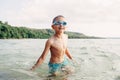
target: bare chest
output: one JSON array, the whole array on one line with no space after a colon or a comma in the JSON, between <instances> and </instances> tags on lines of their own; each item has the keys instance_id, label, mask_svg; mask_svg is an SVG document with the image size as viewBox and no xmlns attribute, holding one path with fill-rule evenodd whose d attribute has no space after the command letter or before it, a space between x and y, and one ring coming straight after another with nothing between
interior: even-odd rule
<instances>
[{"instance_id":1,"label":"bare chest","mask_svg":"<svg viewBox=\"0 0 120 80\"><path fill-rule=\"evenodd\" d=\"M57 49L60 50L66 49L67 43L65 40L60 40L62 39L58 40L55 40L52 46Z\"/></svg>"}]
</instances>

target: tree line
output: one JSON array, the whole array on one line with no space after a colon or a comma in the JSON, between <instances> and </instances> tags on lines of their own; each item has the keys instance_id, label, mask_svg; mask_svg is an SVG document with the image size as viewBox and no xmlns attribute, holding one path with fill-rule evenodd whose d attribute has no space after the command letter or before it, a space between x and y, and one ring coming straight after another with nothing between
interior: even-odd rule
<instances>
[{"instance_id":1,"label":"tree line","mask_svg":"<svg viewBox=\"0 0 120 80\"><path fill-rule=\"evenodd\" d=\"M54 32L52 29L35 29L23 27L12 26L7 23L9 22L4 22L4 24L1 20L0 23L0 39L15 39L30 38L35 38L36 39L37 38L44 39L48 38L55 33ZM81 33L71 32L64 32L69 35L67 36L70 38L91 38Z\"/></svg>"}]
</instances>

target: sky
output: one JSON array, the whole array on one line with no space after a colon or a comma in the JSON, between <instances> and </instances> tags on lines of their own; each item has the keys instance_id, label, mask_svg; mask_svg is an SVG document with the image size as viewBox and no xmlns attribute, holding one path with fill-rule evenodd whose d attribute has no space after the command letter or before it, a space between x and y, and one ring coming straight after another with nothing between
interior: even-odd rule
<instances>
[{"instance_id":1,"label":"sky","mask_svg":"<svg viewBox=\"0 0 120 80\"><path fill-rule=\"evenodd\" d=\"M0 0L0 21L7 22L8 22L8 24L15 26L23 26L27 27L40 29L45 28L51 28L52 19L56 16L58 15L62 15L66 18L67 26L67 31L79 32L85 34L85 35L103 37L120 37L120 0Z\"/></svg>"}]
</instances>

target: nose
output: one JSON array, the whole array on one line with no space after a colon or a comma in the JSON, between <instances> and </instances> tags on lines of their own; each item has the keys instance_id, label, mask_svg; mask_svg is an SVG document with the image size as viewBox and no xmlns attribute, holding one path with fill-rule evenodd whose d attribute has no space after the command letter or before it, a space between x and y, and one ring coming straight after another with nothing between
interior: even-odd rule
<instances>
[{"instance_id":1,"label":"nose","mask_svg":"<svg viewBox=\"0 0 120 80\"><path fill-rule=\"evenodd\" d=\"M63 24L60 24L60 27L64 27Z\"/></svg>"}]
</instances>

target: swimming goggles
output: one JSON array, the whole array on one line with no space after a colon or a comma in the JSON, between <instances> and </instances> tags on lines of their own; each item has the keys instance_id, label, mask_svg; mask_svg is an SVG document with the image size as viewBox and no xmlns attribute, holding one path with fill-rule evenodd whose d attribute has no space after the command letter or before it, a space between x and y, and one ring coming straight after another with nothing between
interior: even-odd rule
<instances>
[{"instance_id":1,"label":"swimming goggles","mask_svg":"<svg viewBox=\"0 0 120 80\"><path fill-rule=\"evenodd\" d=\"M52 24L55 25L61 25L66 26L67 24L67 22L63 21L56 21Z\"/></svg>"}]
</instances>

